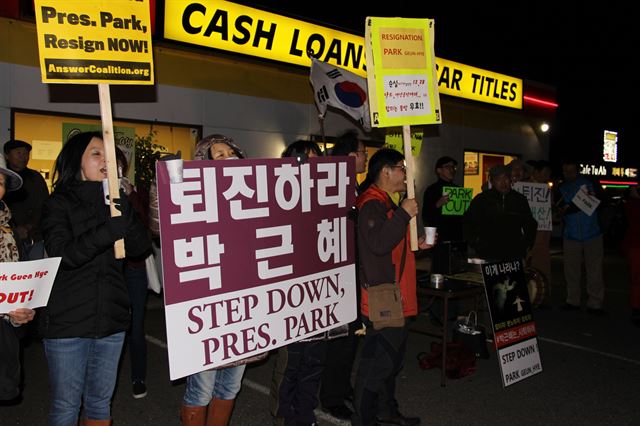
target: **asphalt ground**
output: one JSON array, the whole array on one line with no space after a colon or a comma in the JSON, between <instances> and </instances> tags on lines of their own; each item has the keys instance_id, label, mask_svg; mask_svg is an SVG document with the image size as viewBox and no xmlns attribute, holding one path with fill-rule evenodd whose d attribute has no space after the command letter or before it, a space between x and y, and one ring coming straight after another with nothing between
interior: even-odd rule
<instances>
[{"instance_id":1,"label":"asphalt ground","mask_svg":"<svg viewBox=\"0 0 640 426\"><path fill-rule=\"evenodd\" d=\"M565 312L558 309L564 302L565 296L561 253L555 253L552 259L551 308L534 310L543 372L503 389L498 361L492 349L490 359L478 359L475 374L456 380L447 380L447 387L440 387L440 369L421 370L416 359L418 353L429 349L434 337L414 332L410 333L405 366L397 381L397 396L403 414L421 416L424 425L640 425L640 329L629 322L628 278L625 261L617 253L608 253L605 259L606 298L604 308L608 314L601 317L590 315L585 311ZM169 381L164 315L161 297L150 294L146 324L148 347L148 396L142 399L133 399L131 391L129 359L126 352L123 357L112 408L114 425L179 425L179 409L185 386L184 380ZM25 383L22 401L0 406L0 425L46 425L49 397L47 368L41 343L33 338L24 349ZM269 409L268 389L275 356L271 356L261 363L250 365L247 369L231 423L235 425L272 425ZM318 420L321 425L343 425L348 424L317 410ZM429 322L429 318L421 317L416 321Z\"/></svg>"}]
</instances>

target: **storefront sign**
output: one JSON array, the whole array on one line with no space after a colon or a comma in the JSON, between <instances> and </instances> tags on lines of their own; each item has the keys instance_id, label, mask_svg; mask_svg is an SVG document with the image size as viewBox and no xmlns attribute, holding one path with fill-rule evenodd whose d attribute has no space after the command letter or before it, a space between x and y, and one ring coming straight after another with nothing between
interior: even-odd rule
<instances>
[{"instance_id":1,"label":"storefront sign","mask_svg":"<svg viewBox=\"0 0 640 426\"><path fill-rule=\"evenodd\" d=\"M518 109L522 109L523 89L523 83L520 79L496 73L455 62L438 58L436 62L439 93Z\"/></svg>"},{"instance_id":2,"label":"storefront sign","mask_svg":"<svg viewBox=\"0 0 640 426\"><path fill-rule=\"evenodd\" d=\"M355 157L349 157L336 163L335 158L312 158L300 165L295 158L227 161L184 161L183 183L170 183L166 163L158 162L157 168L165 306L170 373L172 380L277 348L350 322L356 318L355 246L353 224L347 217L355 200Z\"/></svg>"},{"instance_id":3,"label":"storefront sign","mask_svg":"<svg viewBox=\"0 0 640 426\"><path fill-rule=\"evenodd\" d=\"M314 56L320 60L346 69L363 77L367 76L365 58L364 37L241 5L225 1L201 0L169 0L165 2L164 23L164 37L170 40L308 67L310 62L307 52L312 51ZM436 58L437 70L437 82L441 93L453 96L515 108L522 108L523 80L454 62Z\"/></svg>"},{"instance_id":4,"label":"storefront sign","mask_svg":"<svg viewBox=\"0 0 640 426\"><path fill-rule=\"evenodd\" d=\"M367 67L367 80L369 92L371 123L373 127L383 127L426 124L436 124L442 122L440 103L435 70L435 59L433 47L434 21L426 19L388 18L366 17L365 40Z\"/></svg>"},{"instance_id":5,"label":"storefront sign","mask_svg":"<svg viewBox=\"0 0 640 426\"><path fill-rule=\"evenodd\" d=\"M488 263L482 264L482 274L485 286L499 363L501 369L503 386L507 387L524 379L542 372L542 368L537 340L537 334L524 273L524 265L522 259L513 261Z\"/></svg>"},{"instance_id":6,"label":"storefront sign","mask_svg":"<svg viewBox=\"0 0 640 426\"><path fill-rule=\"evenodd\" d=\"M46 83L94 84L98 83L121 84L154 84L149 0L111 0L107 2L98 2L70 0L35 0L35 8L42 81Z\"/></svg>"},{"instance_id":7,"label":"storefront sign","mask_svg":"<svg viewBox=\"0 0 640 426\"><path fill-rule=\"evenodd\" d=\"M618 139L617 132L610 131L604 130L603 149L603 160L607 162L617 162L617 143Z\"/></svg>"},{"instance_id":8,"label":"storefront sign","mask_svg":"<svg viewBox=\"0 0 640 426\"><path fill-rule=\"evenodd\" d=\"M600 177L605 178L610 178L614 177L621 178L628 178L632 179L638 177L638 168L620 167L613 167L605 165L589 164L580 164L580 174L584 175Z\"/></svg>"}]
</instances>

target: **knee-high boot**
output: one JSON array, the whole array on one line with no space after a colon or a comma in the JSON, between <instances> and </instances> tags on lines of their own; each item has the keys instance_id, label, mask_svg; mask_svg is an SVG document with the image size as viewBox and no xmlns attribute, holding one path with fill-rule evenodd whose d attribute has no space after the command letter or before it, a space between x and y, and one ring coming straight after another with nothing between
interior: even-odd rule
<instances>
[{"instance_id":1,"label":"knee-high boot","mask_svg":"<svg viewBox=\"0 0 640 426\"><path fill-rule=\"evenodd\" d=\"M182 405L180 412L180 420L182 426L205 426L206 416L207 410L207 406L192 406Z\"/></svg>"},{"instance_id":2,"label":"knee-high boot","mask_svg":"<svg viewBox=\"0 0 640 426\"><path fill-rule=\"evenodd\" d=\"M229 422L234 405L235 399L226 400L214 398L211 401L208 407L207 413L207 417L206 426L227 426Z\"/></svg>"}]
</instances>

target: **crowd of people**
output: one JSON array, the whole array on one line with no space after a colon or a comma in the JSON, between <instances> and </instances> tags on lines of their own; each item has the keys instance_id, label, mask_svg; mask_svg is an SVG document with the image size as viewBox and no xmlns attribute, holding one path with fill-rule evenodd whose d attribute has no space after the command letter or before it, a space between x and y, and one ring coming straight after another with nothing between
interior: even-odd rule
<instances>
[{"instance_id":1,"label":"crowd of people","mask_svg":"<svg viewBox=\"0 0 640 426\"><path fill-rule=\"evenodd\" d=\"M395 397L395 382L404 362L408 331L406 320L379 328L370 314L374 286L393 283L401 295L401 317L417 316L416 261L410 246L409 221L415 217L438 230L437 244L427 244L420 230L418 248L430 252L432 273L451 273L451 247L464 243L480 258L493 261L521 258L549 279L551 271L549 249L551 230L540 231L525 197L512 187L517 182L549 183L552 169L547 161L524 162L520 160L490 168L487 187L473 199L464 215L442 215L442 207L450 200L443 187L456 187L457 160L445 155L435 162L436 181L425 190L421 207L416 199L402 198L406 191L406 169L403 155L394 149L380 148L368 159L367 148L357 132L351 130L338 137L329 155L355 157L355 174L366 173L366 179L356 189L356 202L350 218L355 226L358 319L353 322L277 349L270 392L272 418L277 425L316 425L315 408L358 425L418 425L421 419L403 414ZM121 150L116 152L121 181L121 192L107 198L121 214L112 218L103 193L102 181L107 178L105 145L99 132L84 132L69 138L56 158L51 195L41 174L27 167L31 145L18 139L6 142L0 164L0 262L15 262L47 256L62 258L47 306L38 310L37 322L47 361L51 394L50 425L74 425L81 418L85 425L111 424L111 401L115 388L121 353L127 340L131 359L131 382L134 399L146 397L146 345L143 326L148 286L144 259L151 253L152 239L159 237L156 187L141 195L126 177L129 163ZM582 309L581 272L585 266L587 287L586 311L597 316L604 314L603 239L597 213L589 214L574 204L575 193L585 188L591 195L599 195L593 183L579 175L577 163L566 160L562 165L563 180L552 192L553 210L563 224L563 254L567 297L561 309L571 311ZM247 364L267 357L263 355L188 376L179 418L183 425L228 425ZM640 327L639 227L640 197L634 187L625 206L629 224L623 247L630 264L632 321ZM247 158L246 152L227 136L215 134L201 139L195 148L194 160L222 160ZM19 394L19 365L13 352L3 349L0 383L0 399L13 399ZM37 317L33 309L19 308L1 317L2 333L12 338L17 330ZM302 161L324 155L316 143L299 139L289 145L281 157L295 157ZM124 239L126 259L115 259L114 242Z\"/></svg>"}]
</instances>

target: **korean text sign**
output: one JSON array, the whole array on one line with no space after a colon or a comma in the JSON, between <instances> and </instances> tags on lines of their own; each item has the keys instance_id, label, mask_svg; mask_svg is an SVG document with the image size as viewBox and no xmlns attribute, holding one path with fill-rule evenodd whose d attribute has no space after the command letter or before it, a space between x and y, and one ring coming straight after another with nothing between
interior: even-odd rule
<instances>
[{"instance_id":1,"label":"korean text sign","mask_svg":"<svg viewBox=\"0 0 640 426\"><path fill-rule=\"evenodd\" d=\"M154 84L149 0L115 0L89 1L67 0L35 0L35 10L42 81L48 83L94 84L98 83L119 84Z\"/></svg>"},{"instance_id":2,"label":"korean text sign","mask_svg":"<svg viewBox=\"0 0 640 426\"><path fill-rule=\"evenodd\" d=\"M182 183L170 183L165 163L159 162L157 167L165 305L170 372L171 380L273 349L353 321L357 315L353 224L347 217L355 200L355 163L350 156L341 161L329 158L312 158L300 165L295 158L278 159L219 161L185 161Z\"/></svg>"},{"instance_id":3,"label":"korean text sign","mask_svg":"<svg viewBox=\"0 0 640 426\"><path fill-rule=\"evenodd\" d=\"M537 333L530 302L527 284L524 272L524 264L522 260L513 260L500 262L486 263L482 265L482 274L485 285L495 342L497 349L503 384L506 387L538 373L542 372L542 368L537 340Z\"/></svg>"},{"instance_id":4,"label":"korean text sign","mask_svg":"<svg viewBox=\"0 0 640 426\"><path fill-rule=\"evenodd\" d=\"M10 262L2 263L2 267L0 271L0 314L4 314L19 308L34 308L46 306L57 272L61 260L60 256L38 260L19 262Z\"/></svg>"},{"instance_id":5,"label":"korean text sign","mask_svg":"<svg viewBox=\"0 0 640 426\"><path fill-rule=\"evenodd\" d=\"M517 191L524 195L527 199L532 213L538 224L538 230L551 231L552 225L551 190L547 184L542 183L518 182L512 187Z\"/></svg>"},{"instance_id":6,"label":"korean text sign","mask_svg":"<svg viewBox=\"0 0 640 426\"><path fill-rule=\"evenodd\" d=\"M385 127L406 125L435 124L442 122L434 50L434 21L426 19L388 18L366 17L365 41L367 68L367 77L370 105L371 122L374 127Z\"/></svg>"}]
</instances>

